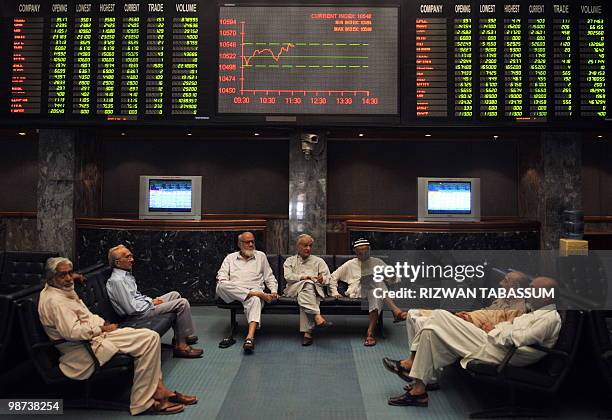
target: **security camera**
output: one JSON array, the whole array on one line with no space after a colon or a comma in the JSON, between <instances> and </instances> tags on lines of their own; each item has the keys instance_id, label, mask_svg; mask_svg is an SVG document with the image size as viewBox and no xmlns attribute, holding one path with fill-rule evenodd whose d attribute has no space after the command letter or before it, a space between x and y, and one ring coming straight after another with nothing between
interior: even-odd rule
<instances>
[{"instance_id":1,"label":"security camera","mask_svg":"<svg viewBox=\"0 0 612 420\"><path fill-rule=\"evenodd\" d=\"M313 144L314 144L318 143L319 139L319 137L317 134L303 133L305 134L301 134L301 138L302 142L307 142Z\"/></svg>"},{"instance_id":2,"label":"security camera","mask_svg":"<svg viewBox=\"0 0 612 420\"><path fill-rule=\"evenodd\" d=\"M302 148L306 161L310 159L314 145L318 143L320 137L316 134L306 133L302 133L300 136Z\"/></svg>"}]
</instances>

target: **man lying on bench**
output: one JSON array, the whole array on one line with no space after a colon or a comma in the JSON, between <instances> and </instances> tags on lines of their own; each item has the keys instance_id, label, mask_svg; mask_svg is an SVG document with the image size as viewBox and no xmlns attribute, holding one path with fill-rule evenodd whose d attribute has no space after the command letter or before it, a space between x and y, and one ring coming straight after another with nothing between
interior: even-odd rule
<instances>
[{"instance_id":1,"label":"man lying on bench","mask_svg":"<svg viewBox=\"0 0 612 420\"><path fill-rule=\"evenodd\" d=\"M551 349L556 343L561 327L561 318L556 309L553 298L544 293L538 293L536 289L554 290L558 285L554 279L546 277L538 277L533 280L530 285L534 292L527 304L530 312L515 318L510 322L506 321L495 325L487 324L480 328L447 311L435 309L431 318L415 336L411 348L412 354L410 358L400 361L383 358L384 367L411 383L407 386L404 395L388 399L389 405L414 406L428 406L428 385L435 383L440 369L460 359L463 368L472 360L479 360L494 364L500 364L512 345L518 348L509 363L514 366L525 366L535 363L543 357L546 353L525 346L536 344Z\"/></svg>"}]
</instances>

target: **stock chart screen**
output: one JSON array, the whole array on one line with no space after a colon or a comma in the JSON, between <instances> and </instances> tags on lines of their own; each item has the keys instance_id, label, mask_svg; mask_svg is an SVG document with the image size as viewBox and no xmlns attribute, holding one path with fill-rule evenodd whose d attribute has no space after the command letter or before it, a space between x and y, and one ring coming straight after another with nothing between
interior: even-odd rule
<instances>
[{"instance_id":1,"label":"stock chart screen","mask_svg":"<svg viewBox=\"0 0 612 420\"><path fill-rule=\"evenodd\" d=\"M398 8L308 7L221 7L219 26L219 84L218 109L219 113L314 114L398 114Z\"/></svg>"},{"instance_id":2,"label":"stock chart screen","mask_svg":"<svg viewBox=\"0 0 612 420\"><path fill-rule=\"evenodd\" d=\"M399 0L357 5L299 1L290 4L220 3L199 0L101 1L75 0L5 0L0 3L0 86L0 120L13 122L60 123L154 122L255 124L267 121L267 116L304 117L303 121L365 121L390 121L403 126L497 124L600 122L610 121L610 4L602 0L517 1L507 0Z\"/></svg>"}]
</instances>

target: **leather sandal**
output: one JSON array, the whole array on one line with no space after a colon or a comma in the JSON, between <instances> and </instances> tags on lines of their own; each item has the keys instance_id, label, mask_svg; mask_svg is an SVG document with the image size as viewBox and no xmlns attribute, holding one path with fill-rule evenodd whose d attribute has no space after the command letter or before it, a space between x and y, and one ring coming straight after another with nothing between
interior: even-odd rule
<instances>
[{"instance_id":1,"label":"leather sandal","mask_svg":"<svg viewBox=\"0 0 612 420\"><path fill-rule=\"evenodd\" d=\"M364 346L369 347L375 346L377 343L375 336L369 335L364 339Z\"/></svg>"},{"instance_id":2,"label":"leather sandal","mask_svg":"<svg viewBox=\"0 0 612 420\"><path fill-rule=\"evenodd\" d=\"M319 324L315 324L315 328L320 329L327 328L333 326L333 323L329 321L325 321Z\"/></svg>"},{"instance_id":3,"label":"leather sandal","mask_svg":"<svg viewBox=\"0 0 612 420\"><path fill-rule=\"evenodd\" d=\"M406 368L402 367L400 361L391 359L385 357L382 359L383 365L386 369L393 373L397 375L403 380L407 382L412 382L413 380L409 375L411 370Z\"/></svg>"},{"instance_id":4,"label":"leather sandal","mask_svg":"<svg viewBox=\"0 0 612 420\"><path fill-rule=\"evenodd\" d=\"M309 346L313 344L313 337L308 337L304 336L302 342L302 346Z\"/></svg>"},{"instance_id":5,"label":"leather sandal","mask_svg":"<svg viewBox=\"0 0 612 420\"><path fill-rule=\"evenodd\" d=\"M247 338L244 343L243 346L243 350L245 354L249 354L253 353L255 347L253 338Z\"/></svg>"},{"instance_id":6,"label":"leather sandal","mask_svg":"<svg viewBox=\"0 0 612 420\"><path fill-rule=\"evenodd\" d=\"M402 322L406 320L408 316L408 312L402 311L400 316L398 318L394 313L393 316L394 320L393 323L398 323Z\"/></svg>"},{"instance_id":7,"label":"leather sandal","mask_svg":"<svg viewBox=\"0 0 612 420\"><path fill-rule=\"evenodd\" d=\"M184 405L171 402L168 400L163 400L159 401L154 401L153 405L145 412L146 414L159 415L165 415L176 414L184 411Z\"/></svg>"},{"instance_id":8,"label":"leather sandal","mask_svg":"<svg viewBox=\"0 0 612 420\"><path fill-rule=\"evenodd\" d=\"M178 391L174 391L174 395L169 397L168 400L169 401L173 403L187 405L193 405L197 403L198 402L198 398L197 397L179 393Z\"/></svg>"},{"instance_id":9,"label":"leather sandal","mask_svg":"<svg viewBox=\"0 0 612 420\"><path fill-rule=\"evenodd\" d=\"M419 395L413 395L407 392L402 395L396 397L392 397L388 399L388 404L394 406L413 406L428 407L428 396L427 392Z\"/></svg>"},{"instance_id":10,"label":"leather sandal","mask_svg":"<svg viewBox=\"0 0 612 420\"><path fill-rule=\"evenodd\" d=\"M196 349L189 347L188 347L184 349L175 348L173 351L173 356L176 358L198 358L202 357L203 351L202 349Z\"/></svg>"}]
</instances>

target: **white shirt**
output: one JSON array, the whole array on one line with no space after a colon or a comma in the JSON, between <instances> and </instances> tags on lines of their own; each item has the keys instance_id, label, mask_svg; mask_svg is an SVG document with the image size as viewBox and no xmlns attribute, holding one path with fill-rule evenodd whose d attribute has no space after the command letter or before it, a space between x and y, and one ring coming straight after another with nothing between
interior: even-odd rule
<instances>
[{"instance_id":1,"label":"white shirt","mask_svg":"<svg viewBox=\"0 0 612 420\"><path fill-rule=\"evenodd\" d=\"M278 285L268 261L265 253L255 250L252 257L246 259L237 251L226 256L217 274L217 278L219 282L227 281L250 288L256 287L263 291L265 283L271 293L277 293Z\"/></svg>"},{"instance_id":2,"label":"white shirt","mask_svg":"<svg viewBox=\"0 0 612 420\"><path fill-rule=\"evenodd\" d=\"M337 293L338 280L348 284L348 288L345 294L350 298L361 298L361 289L360 285L362 277L373 275L374 266L386 266L386 263L380 259L375 257L370 257L364 261L360 261L358 258L354 258L346 262L339 267L331 274L330 283L330 291L332 295Z\"/></svg>"},{"instance_id":3,"label":"white shirt","mask_svg":"<svg viewBox=\"0 0 612 420\"><path fill-rule=\"evenodd\" d=\"M460 362L464 368L470 360L477 360L490 361L496 363L503 357L504 350L514 345L518 348L510 361L512 366L524 366L534 363L543 357L546 353L525 346L537 344L550 349L556 344L561 326L561 319L555 305L551 304L534 311L515 318L511 322L505 321L498 324L488 333L486 346L477 351L468 355Z\"/></svg>"}]
</instances>

